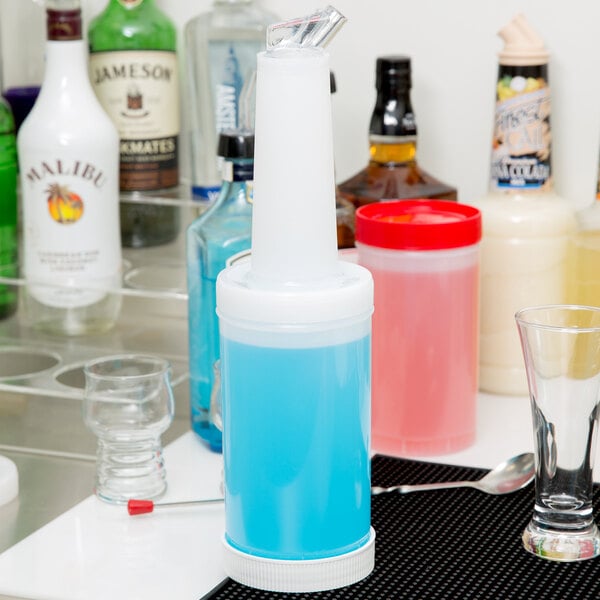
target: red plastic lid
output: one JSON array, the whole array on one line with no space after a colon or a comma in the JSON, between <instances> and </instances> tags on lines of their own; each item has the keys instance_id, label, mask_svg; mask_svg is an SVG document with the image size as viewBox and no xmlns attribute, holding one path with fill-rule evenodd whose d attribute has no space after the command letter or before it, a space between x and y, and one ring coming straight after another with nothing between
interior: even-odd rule
<instances>
[{"instance_id":1,"label":"red plastic lid","mask_svg":"<svg viewBox=\"0 0 600 600\"><path fill-rule=\"evenodd\" d=\"M477 208L452 201L419 199L415 200L383 201L361 206L356 212L356 231L355 235L357 242L371 246L391 249L418 250L445 249L473 245L481 240L481 213Z\"/></svg>"}]
</instances>

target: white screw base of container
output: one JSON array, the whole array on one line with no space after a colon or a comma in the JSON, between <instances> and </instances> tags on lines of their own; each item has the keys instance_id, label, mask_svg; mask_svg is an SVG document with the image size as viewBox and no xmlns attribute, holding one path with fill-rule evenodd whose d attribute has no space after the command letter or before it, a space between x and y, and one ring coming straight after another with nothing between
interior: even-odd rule
<instances>
[{"instance_id":1,"label":"white screw base of container","mask_svg":"<svg viewBox=\"0 0 600 600\"><path fill-rule=\"evenodd\" d=\"M224 569L228 576L239 583L250 587L274 592L295 593L303 593L323 591L342 587L356 583L370 574L374 568L375 558L375 531L371 526L369 539L366 544L357 549L342 555L322 559L304 560L281 560L259 557L242 552L234 548L224 539Z\"/></svg>"},{"instance_id":2,"label":"white screw base of container","mask_svg":"<svg viewBox=\"0 0 600 600\"><path fill-rule=\"evenodd\" d=\"M18 496L19 491L18 478L18 472L16 466L13 461L3 456L0 456L0 506L8 503Z\"/></svg>"}]
</instances>

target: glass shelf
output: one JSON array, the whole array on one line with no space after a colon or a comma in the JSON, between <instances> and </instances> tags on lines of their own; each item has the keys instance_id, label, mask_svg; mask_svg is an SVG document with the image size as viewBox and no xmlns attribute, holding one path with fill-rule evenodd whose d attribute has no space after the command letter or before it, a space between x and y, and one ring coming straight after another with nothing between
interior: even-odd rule
<instances>
[{"instance_id":1,"label":"glass shelf","mask_svg":"<svg viewBox=\"0 0 600 600\"><path fill-rule=\"evenodd\" d=\"M154 204L171 204L180 207L180 230L177 238L171 243L152 247L122 249L123 258L122 283L118 289L104 290L122 295L122 307L117 324L107 333L84 336L62 337L41 332L27 326L21 316L21 308L11 317L0 321L0 392L38 395L50 398L82 399L84 386L83 365L90 359L113 354L146 353L159 355L169 360L172 366L172 384L175 389L188 379L187 302L185 235L187 225L208 207L184 196L180 185L172 197L138 194L121 200ZM0 285L14 286L19 297L26 283L21 273L13 277L0 277Z\"/></svg>"},{"instance_id":2,"label":"glass shelf","mask_svg":"<svg viewBox=\"0 0 600 600\"><path fill-rule=\"evenodd\" d=\"M120 198L121 203L129 203L158 205L175 206L183 208L193 209L198 215L211 205L209 202L197 200L192 197L190 185L185 182L176 187L158 191L128 192L122 192Z\"/></svg>"},{"instance_id":3,"label":"glass shelf","mask_svg":"<svg viewBox=\"0 0 600 600\"><path fill-rule=\"evenodd\" d=\"M117 324L109 332L84 336L60 337L35 330L22 323L19 312L7 319L0 321L0 391L77 399L82 397L84 385L83 366L88 360L102 356L117 354L142 353L159 355L169 360L172 366L172 384L174 388L188 379L187 339L187 306L186 295L182 293L156 294L143 295L141 291L136 295L124 295L122 308Z\"/></svg>"}]
</instances>

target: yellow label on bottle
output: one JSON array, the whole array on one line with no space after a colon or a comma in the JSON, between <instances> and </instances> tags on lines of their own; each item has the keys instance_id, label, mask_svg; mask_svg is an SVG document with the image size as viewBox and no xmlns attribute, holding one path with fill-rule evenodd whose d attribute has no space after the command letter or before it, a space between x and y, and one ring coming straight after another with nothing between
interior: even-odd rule
<instances>
[{"instance_id":1,"label":"yellow label on bottle","mask_svg":"<svg viewBox=\"0 0 600 600\"><path fill-rule=\"evenodd\" d=\"M520 76L505 76L500 79L497 85L497 99L493 142L491 179L493 189L543 189L550 180L551 174L550 88L544 78L527 78Z\"/></svg>"}]
</instances>

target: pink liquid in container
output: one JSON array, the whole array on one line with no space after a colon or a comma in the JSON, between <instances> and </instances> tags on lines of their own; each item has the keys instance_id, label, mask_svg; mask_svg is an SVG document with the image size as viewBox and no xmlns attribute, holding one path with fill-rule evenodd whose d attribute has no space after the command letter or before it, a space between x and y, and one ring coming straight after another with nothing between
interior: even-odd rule
<instances>
[{"instance_id":1,"label":"pink liquid in container","mask_svg":"<svg viewBox=\"0 0 600 600\"><path fill-rule=\"evenodd\" d=\"M361 207L356 212L356 242L359 263L371 271L374 281L374 307L372 343L372 447L376 452L400 456L436 455L455 452L472 444L475 439L478 378L479 248L481 234L481 214L476 208L455 202L435 200L408 200L375 203Z\"/></svg>"}]
</instances>

